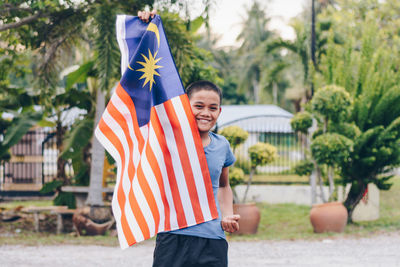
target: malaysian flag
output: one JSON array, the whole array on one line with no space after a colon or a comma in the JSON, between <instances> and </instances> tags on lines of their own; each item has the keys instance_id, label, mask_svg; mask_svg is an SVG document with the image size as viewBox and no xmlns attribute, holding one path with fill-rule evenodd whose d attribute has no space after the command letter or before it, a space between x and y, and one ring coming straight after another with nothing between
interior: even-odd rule
<instances>
[{"instance_id":1,"label":"malaysian flag","mask_svg":"<svg viewBox=\"0 0 400 267\"><path fill-rule=\"evenodd\" d=\"M217 218L218 214L213 196L212 187L205 156L195 120L169 48L160 17L156 15L150 23L144 23L139 18L120 14L117 18L117 37L121 52L121 68L123 75L104 112L95 133L99 141L117 162L117 178L112 203L113 212L116 220L119 241L122 248L126 248L140 241L150 238L159 232L173 230L197 224Z\"/></svg>"}]
</instances>

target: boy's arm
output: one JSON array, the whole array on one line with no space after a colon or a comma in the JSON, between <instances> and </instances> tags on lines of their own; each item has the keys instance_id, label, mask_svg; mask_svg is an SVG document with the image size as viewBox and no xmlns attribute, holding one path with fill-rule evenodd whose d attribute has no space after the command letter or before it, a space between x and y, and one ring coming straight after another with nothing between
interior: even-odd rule
<instances>
[{"instance_id":1,"label":"boy's arm","mask_svg":"<svg viewBox=\"0 0 400 267\"><path fill-rule=\"evenodd\" d=\"M239 230L239 226L238 221L241 215L233 214L233 197L232 190L229 184L229 177L228 175L229 171L229 166L222 169L219 183L218 198L221 210L221 225L223 230L232 233Z\"/></svg>"}]
</instances>

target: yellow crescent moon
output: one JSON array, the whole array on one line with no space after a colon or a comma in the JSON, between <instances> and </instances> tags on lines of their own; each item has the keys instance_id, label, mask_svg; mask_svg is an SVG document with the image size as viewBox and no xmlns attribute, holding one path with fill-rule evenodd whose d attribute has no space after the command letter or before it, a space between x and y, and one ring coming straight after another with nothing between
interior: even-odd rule
<instances>
[{"instance_id":1,"label":"yellow crescent moon","mask_svg":"<svg viewBox=\"0 0 400 267\"><path fill-rule=\"evenodd\" d=\"M158 43L158 48L160 45L160 37L158 28L154 23L150 23L147 29L147 31L151 31L155 33Z\"/></svg>"}]
</instances>

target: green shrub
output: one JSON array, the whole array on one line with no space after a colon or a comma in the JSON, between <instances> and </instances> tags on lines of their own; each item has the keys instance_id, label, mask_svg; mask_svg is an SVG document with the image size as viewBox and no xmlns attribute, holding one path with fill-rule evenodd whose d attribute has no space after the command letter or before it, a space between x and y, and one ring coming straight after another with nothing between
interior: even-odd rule
<instances>
[{"instance_id":1,"label":"green shrub","mask_svg":"<svg viewBox=\"0 0 400 267\"><path fill-rule=\"evenodd\" d=\"M223 128L220 132L220 134L224 136L229 142L232 147L233 150L235 150L237 146L238 146L246 141L248 137L248 132L242 129L241 127L232 125L234 126L230 126Z\"/></svg>"},{"instance_id":2,"label":"green shrub","mask_svg":"<svg viewBox=\"0 0 400 267\"><path fill-rule=\"evenodd\" d=\"M76 203L75 196L73 193L69 192L65 192L61 191L61 187L64 183L60 180L54 180L52 181L44 184L42 188L40 189L39 193L42 194L47 194L52 192L56 192L56 196L53 200L53 204L57 206L68 206L68 208L72 209L76 208Z\"/></svg>"},{"instance_id":3,"label":"green shrub","mask_svg":"<svg viewBox=\"0 0 400 267\"><path fill-rule=\"evenodd\" d=\"M251 167L252 168L254 168L258 166L262 166L272 162L275 160L277 153L277 148L272 145L271 144L259 142L249 148L248 151L250 157Z\"/></svg>"},{"instance_id":4,"label":"green shrub","mask_svg":"<svg viewBox=\"0 0 400 267\"><path fill-rule=\"evenodd\" d=\"M346 137L354 140L354 139L359 137L361 135L361 131L360 130L355 124L356 123L348 123L344 122L346 123L341 123L330 126L329 127L333 133L334 132L335 132L340 134Z\"/></svg>"},{"instance_id":5,"label":"green shrub","mask_svg":"<svg viewBox=\"0 0 400 267\"><path fill-rule=\"evenodd\" d=\"M321 115L328 120L334 122L338 122L343 119L347 118L350 113L350 109L352 102L349 94L344 88L334 85L328 85L318 90L315 94L311 101L311 106L313 111Z\"/></svg>"},{"instance_id":6,"label":"green shrub","mask_svg":"<svg viewBox=\"0 0 400 267\"><path fill-rule=\"evenodd\" d=\"M312 125L312 116L309 112L305 111L303 112L298 113L291 119L290 124L294 131L299 132L306 134L308 131L308 130Z\"/></svg>"},{"instance_id":7,"label":"green shrub","mask_svg":"<svg viewBox=\"0 0 400 267\"><path fill-rule=\"evenodd\" d=\"M307 160L301 160L303 161L299 161L299 163L294 167L294 171L297 175L302 176L310 176L312 172L314 169L314 165L311 161Z\"/></svg>"},{"instance_id":8,"label":"green shrub","mask_svg":"<svg viewBox=\"0 0 400 267\"><path fill-rule=\"evenodd\" d=\"M245 174L244 175L244 171L240 168L236 167L233 167L229 168L229 179L230 185L232 188L239 184L243 183Z\"/></svg>"},{"instance_id":9,"label":"green shrub","mask_svg":"<svg viewBox=\"0 0 400 267\"><path fill-rule=\"evenodd\" d=\"M311 145L311 151L314 158L318 164L325 164L333 166L339 164L343 163L348 161L353 147L353 142L349 139L342 135L334 133L328 133L317 136L313 141Z\"/></svg>"},{"instance_id":10,"label":"green shrub","mask_svg":"<svg viewBox=\"0 0 400 267\"><path fill-rule=\"evenodd\" d=\"M250 174L250 161L247 159L241 156L237 156L236 158L236 162L235 162L234 166L239 168L243 170L243 171L246 175Z\"/></svg>"}]
</instances>

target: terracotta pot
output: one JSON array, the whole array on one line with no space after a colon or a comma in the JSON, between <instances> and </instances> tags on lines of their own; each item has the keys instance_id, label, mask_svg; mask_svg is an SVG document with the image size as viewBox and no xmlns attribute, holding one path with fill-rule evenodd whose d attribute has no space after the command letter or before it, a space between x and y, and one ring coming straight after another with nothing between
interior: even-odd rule
<instances>
[{"instance_id":1,"label":"terracotta pot","mask_svg":"<svg viewBox=\"0 0 400 267\"><path fill-rule=\"evenodd\" d=\"M254 204L256 203L246 203L242 204L234 204L233 206L234 214L239 214L241 217L239 221L239 231L235 232L235 234L253 234L257 233L258 227L260 220L260 212L259 208Z\"/></svg>"},{"instance_id":2,"label":"terracotta pot","mask_svg":"<svg viewBox=\"0 0 400 267\"><path fill-rule=\"evenodd\" d=\"M332 202L328 203L318 204L314 204L310 212L310 220L313 227L315 233L330 232L336 232L340 233L343 232L345 227L347 223L348 215L347 210L341 202Z\"/></svg>"}]
</instances>

